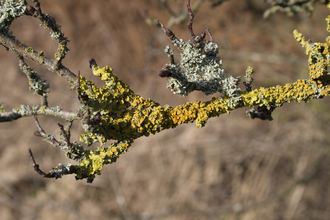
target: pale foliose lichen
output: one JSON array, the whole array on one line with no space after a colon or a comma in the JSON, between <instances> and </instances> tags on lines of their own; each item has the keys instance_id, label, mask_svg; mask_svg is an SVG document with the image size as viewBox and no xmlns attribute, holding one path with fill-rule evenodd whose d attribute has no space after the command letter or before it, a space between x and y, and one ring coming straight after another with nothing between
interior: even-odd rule
<instances>
[{"instance_id":1,"label":"pale foliose lichen","mask_svg":"<svg viewBox=\"0 0 330 220\"><path fill-rule=\"evenodd\" d=\"M26 8L25 1L23 0L19 0L19 2L15 2L14 0L6 0L5 3L1 0L0 3L0 32L8 36L12 36L12 34L13 33L9 32L9 28L14 19L15 19L23 15L24 15Z\"/></svg>"},{"instance_id":2,"label":"pale foliose lichen","mask_svg":"<svg viewBox=\"0 0 330 220\"><path fill-rule=\"evenodd\" d=\"M171 74L167 87L172 89L173 93L183 96L187 96L191 92L195 90L201 91L207 95L213 94L219 92L232 99L228 103L229 106L235 105L236 102L240 100L240 88L237 86L240 80L238 76L237 78L226 74L223 68L221 58L217 57L218 51L218 45L209 41L202 41L198 42L198 36L185 42L181 39L174 37L171 40L174 46L178 47L181 51L181 59L179 64L170 63L172 64L166 64L166 68ZM168 45L165 49L165 53L174 56Z\"/></svg>"},{"instance_id":3,"label":"pale foliose lichen","mask_svg":"<svg viewBox=\"0 0 330 220\"><path fill-rule=\"evenodd\" d=\"M39 105L27 106L29 105L22 105L18 108L13 108L12 111L13 114L17 114L21 116L23 116L31 114L36 114L39 108Z\"/></svg>"},{"instance_id":4,"label":"pale foliose lichen","mask_svg":"<svg viewBox=\"0 0 330 220\"><path fill-rule=\"evenodd\" d=\"M61 111L63 109L61 107L57 106L55 107L50 107L51 110L55 113L57 113Z\"/></svg>"},{"instance_id":5,"label":"pale foliose lichen","mask_svg":"<svg viewBox=\"0 0 330 220\"><path fill-rule=\"evenodd\" d=\"M52 16L48 14L44 14L43 21L40 25L47 29L50 29L50 33L51 39L61 41L64 39L66 39L61 31L61 26L56 23L56 19Z\"/></svg>"},{"instance_id":6,"label":"pale foliose lichen","mask_svg":"<svg viewBox=\"0 0 330 220\"><path fill-rule=\"evenodd\" d=\"M69 163L67 164L59 164L50 171L50 174L54 176L55 179L61 178L64 175L71 174L70 169L72 165Z\"/></svg>"},{"instance_id":7,"label":"pale foliose lichen","mask_svg":"<svg viewBox=\"0 0 330 220\"><path fill-rule=\"evenodd\" d=\"M33 91L33 94L37 94L41 96L46 97L49 92L49 84L46 80L42 80L40 77L33 69L26 65L24 65L23 70L27 72L27 76L29 81L29 89Z\"/></svg>"}]
</instances>

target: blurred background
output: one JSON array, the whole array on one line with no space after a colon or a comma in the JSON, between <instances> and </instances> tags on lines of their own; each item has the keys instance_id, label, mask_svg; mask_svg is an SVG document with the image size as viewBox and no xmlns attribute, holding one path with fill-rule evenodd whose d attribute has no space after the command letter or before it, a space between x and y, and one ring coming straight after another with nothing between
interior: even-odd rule
<instances>
[{"instance_id":1,"label":"blurred background","mask_svg":"<svg viewBox=\"0 0 330 220\"><path fill-rule=\"evenodd\" d=\"M245 113L245 109L237 109L230 114L210 119L204 128L199 129L193 124L185 124L149 137L137 139L127 153L121 156L116 163L105 166L101 176L97 176L92 184L76 180L72 174L59 179L45 179L33 170L28 151L31 147L38 164L46 173L59 163L73 162L64 157L64 152L51 146L32 134L37 128L32 117L0 124L0 219L124 219L178 219L242 219L246 220L261 219L330 219L330 186L329 142L329 97L307 103L288 103L273 112L273 121L250 120ZM63 64L76 74L79 69L82 75L102 86L101 82L91 74L88 60L93 57L100 66L110 65L117 76L144 98L150 98L163 105L168 104L172 106L198 100L204 101L211 99L196 91L187 97L175 96L166 86L167 80L159 77L158 72L168 60L163 50L171 42L160 28L147 24L143 16L147 10L151 18L158 19L166 25L172 15L156 0L86 1L70 0L52 1L40 1L43 12L53 15L62 27L62 31L70 40L68 46L70 50ZM227 73L236 76L241 75L242 79L248 66L255 68L253 88L281 85L308 77L307 58L305 51L293 37L292 31L296 29L313 42L324 42L327 35L325 18L330 13L324 5L315 5L315 11L311 18L305 12L292 17L279 12L263 20L263 13L270 6L261 0L231 0L212 8L210 1L204 1L195 15L193 29L199 35L207 25L219 47L219 53ZM7 111L22 104L34 105L40 103L40 99L29 91L26 76L21 72L15 55L0 47L0 100ZM16 38L52 59L58 45L49 38L49 31L40 27L37 19L25 16L15 21L11 28ZM27 61L40 75L50 83L49 106L59 106L69 110L76 110L79 104L76 94L64 80L32 63ZM59 136L58 123L65 123L62 119L39 116L39 122L45 131ZM170 28L178 38L190 39L185 21ZM77 140L82 129L79 122L74 122L71 141ZM174 11L178 11L186 2L167 1ZM178 61L180 56L177 50L174 58Z\"/></svg>"}]
</instances>

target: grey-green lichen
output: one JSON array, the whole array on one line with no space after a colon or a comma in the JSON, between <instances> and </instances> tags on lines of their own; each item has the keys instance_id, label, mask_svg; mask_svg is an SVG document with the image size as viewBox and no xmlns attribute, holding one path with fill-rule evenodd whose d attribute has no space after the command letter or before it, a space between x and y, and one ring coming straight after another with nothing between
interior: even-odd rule
<instances>
[{"instance_id":1,"label":"grey-green lichen","mask_svg":"<svg viewBox=\"0 0 330 220\"><path fill-rule=\"evenodd\" d=\"M172 76L169 80L167 87L172 89L175 95L176 94L184 96L195 90L199 90L203 92L207 95L219 92L224 94L229 97L233 97L238 96L239 89L237 85L239 78L235 78L226 74L222 66L222 60L216 56L218 53L218 45L212 42L205 43L201 42L197 45L193 44L192 40L185 42L181 39L174 37L172 40L173 45L177 47L181 50L181 59L179 64L168 64L168 68L172 74ZM169 52L169 47L166 47L165 52Z\"/></svg>"},{"instance_id":2,"label":"grey-green lichen","mask_svg":"<svg viewBox=\"0 0 330 220\"><path fill-rule=\"evenodd\" d=\"M33 94L37 94L43 97L47 97L47 95L49 92L49 84L46 80L42 80L38 74L28 66L23 67L25 68L28 73L27 75L29 82L29 89L33 91Z\"/></svg>"},{"instance_id":3,"label":"grey-green lichen","mask_svg":"<svg viewBox=\"0 0 330 220\"><path fill-rule=\"evenodd\" d=\"M6 0L5 3L1 0L0 3L0 32L5 35L8 36L12 37L12 33L10 32L9 31L10 26L14 19L15 19L25 14L26 7L25 3L26 4L24 0L19 0L19 2L15 2L14 0Z\"/></svg>"},{"instance_id":4,"label":"grey-green lichen","mask_svg":"<svg viewBox=\"0 0 330 220\"><path fill-rule=\"evenodd\" d=\"M43 97L44 98L46 98L49 92L49 84L46 80L42 80L38 74L29 66L21 59L19 65L21 69L26 75L28 79L29 84L29 88L32 92L33 90L33 94L37 94ZM28 53L29 51L33 52L35 51L31 48L27 48L25 49ZM42 54L42 51L41 53L38 54Z\"/></svg>"},{"instance_id":5,"label":"grey-green lichen","mask_svg":"<svg viewBox=\"0 0 330 220\"><path fill-rule=\"evenodd\" d=\"M229 106L235 106L235 103L241 99L240 94L240 89L238 85L240 78L231 76L225 73L222 64L222 60L217 56L218 52L218 45L209 41L204 41L196 42L199 36L186 42L182 39L174 37L171 40L173 45L177 47L181 50L181 58L180 63L174 64L166 64L166 68L172 73L166 88L171 88L174 94L185 96L196 90L201 91L207 95L213 94L219 92L231 99L228 102ZM173 52L168 45L164 51L171 56Z\"/></svg>"},{"instance_id":6,"label":"grey-green lichen","mask_svg":"<svg viewBox=\"0 0 330 220\"><path fill-rule=\"evenodd\" d=\"M18 108L13 108L12 111L13 114L17 114L21 116L30 115L32 112L32 114L36 114L39 108L39 105L27 106L29 105L22 105Z\"/></svg>"},{"instance_id":7,"label":"grey-green lichen","mask_svg":"<svg viewBox=\"0 0 330 220\"><path fill-rule=\"evenodd\" d=\"M52 16L48 14L43 14L42 24L41 22L40 26L42 26L45 28L50 30L50 35L53 40L57 40L59 42L67 38L65 38L63 33L61 31L61 26L56 23L56 19Z\"/></svg>"},{"instance_id":8,"label":"grey-green lichen","mask_svg":"<svg viewBox=\"0 0 330 220\"><path fill-rule=\"evenodd\" d=\"M64 175L70 174L71 173L71 169L72 165L70 163L66 164L61 164L61 163L59 164L50 171L49 175L50 175L56 179L60 178Z\"/></svg>"},{"instance_id":9,"label":"grey-green lichen","mask_svg":"<svg viewBox=\"0 0 330 220\"><path fill-rule=\"evenodd\" d=\"M61 111L63 109L61 107L57 106L55 107L50 107L51 111L54 111L52 112L57 113Z\"/></svg>"}]
</instances>

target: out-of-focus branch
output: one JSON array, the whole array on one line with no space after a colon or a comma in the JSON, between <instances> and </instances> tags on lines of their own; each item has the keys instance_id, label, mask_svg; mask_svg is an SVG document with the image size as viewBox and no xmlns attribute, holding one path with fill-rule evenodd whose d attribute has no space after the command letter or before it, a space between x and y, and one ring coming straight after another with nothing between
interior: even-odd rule
<instances>
[{"instance_id":1,"label":"out-of-focus branch","mask_svg":"<svg viewBox=\"0 0 330 220\"><path fill-rule=\"evenodd\" d=\"M168 6L167 1L163 1L162 5L172 16L168 21L167 25L165 25L169 28L171 28L176 24L180 24L187 20L189 16L188 12L187 12L184 10L180 10L179 12L175 12ZM150 16L147 11L144 11L141 15L145 20L146 23L150 25L159 26L158 20L151 17ZM192 13L196 13L197 12L199 8L205 0L199 0L194 4L192 5L191 9Z\"/></svg>"},{"instance_id":2,"label":"out-of-focus branch","mask_svg":"<svg viewBox=\"0 0 330 220\"><path fill-rule=\"evenodd\" d=\"M264 18L268 17L272 14L278 11L285 12L288 16L292 16L302 12L307 12L307 13L310 17L314 11L314 4L317 3L328 4L330 0L302 0L304 1L298 0L289 0L291 1L285 0L264 0L272 6L264 12Z\"/></svg>"}]
</instances>

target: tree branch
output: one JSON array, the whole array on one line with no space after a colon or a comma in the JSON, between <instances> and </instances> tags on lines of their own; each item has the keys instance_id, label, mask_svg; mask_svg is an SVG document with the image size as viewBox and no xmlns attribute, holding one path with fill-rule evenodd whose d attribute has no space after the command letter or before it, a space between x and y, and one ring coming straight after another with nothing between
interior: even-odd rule
<instances>
[{"instance_id":1,"label":"tree branch","mask_svg":"<svg viewBox=\"0 0 330 220\"><path fill-rule=\"evenodd\" d=\"M55 147L59 147L66 152L66 156L75 161L78 165L60 164L47 173L41 171L34 158L31 149L29 151L34 169L41 175L48 178L59 178L63 175L76 174L76 179L82 179L87 178L87 182L92 182L96 174L100 174L104 165L116 162L120 155L126 152L135 139L175 127L181 124L195 122L198 128L204 127L209 118L218 116L243 107L257 107L257 111L253 109L247 111L250 117L265 120L272 120L272 112L277 108L288 102L307 102L313 99L319 99L330 94L330 74L327 69L330 59L330 41L328 37L326 43L314 43L307 41L298 31L294 31L294 36L301 45L305 47L310 71L308 79L300 79L295 82L277 86L252 90L252 76L253 70L250 66L245 73L245 91L241 91L239 87L240 78L229 75L224 70L221 58L217 57L218 51L218 45L214 43L210 30L205 27L211 41L205 40L206 32L196 36L193 31L194 9L190 7L190 0L186 4L189 17L188 30L191 38L187 41L177 38L172 31L166 28L159 22L162 29L169 38L173 45L181 51L180 62L174 62L174 52L167 45L165 52L170 60L170 64L165 64L159 75L168 79L167 87L171 89L174 94L184 96L194 91L201 91L206 95L222 93L205 102L195 101L172 107L168 105L162 106L154 100L143 98L130 89L128 85L120 80L113 74L113 70L107 66L99 67L94 59L90 59L89 64L95 76L99 77L104 82L104 86L100 87L83 77L78 71L78 77L61 64L68 50L66 46L68 41L60 31L60 27L50 15L43 14L38 1L34 0L36 9L26 6L21 0L21 6L24 10L20 14L10 17L9 24L16 18L23 15L33 15L40 19L43 26L51 30L51 36L58 44L58 48L54 56L54 60L48 58L20 42L8 33L9 26L0 31L0 43L11 52L18 54L20 67L31 81L30 86L35 83L40 85L33 91L43 97L47 96L46 85L24 61L23 57L32 61L58 75L64 79L75 88L81 105L74 111L63 110L59 107L48 107L46 98L41 105L30 106L22 105L7 113L0 105L0 122L12 121L22 117L34 116L38 130L35 134L44 138ZM58 124L63 137L56 140L55 135L47 134L42 128L37 119L37 115L51 115L63 118L69 123L67 127ZM70 130L73 120L81 120L84 131L79 138L80 143L70 140L71 134ZM85 150L83 144L89 146L98 142L100 146L95 150ZM330 19L327 18L328 28L330 33ZM115 142L106 146L107 141Z\"/></svg>"},{"instance_id":2,"label":"tree branch","mask_svg":"<svg viewBox=\"0 0 330 220\"><path fill-rule=\"evenodd\" d=\"M0 122L10 122L14 120L16 120L22 117L27 117L35 115L45 115L54 116L62 118L66 120L79 120L82 118L76 114L78 113L72 112L74 111L63 110L58 107L48 107L44 106L40 108L38 107L40 106L32 106L22 105L18 108L14 108L11 112L0 112Z\"/></svg>"}]
</instances>

